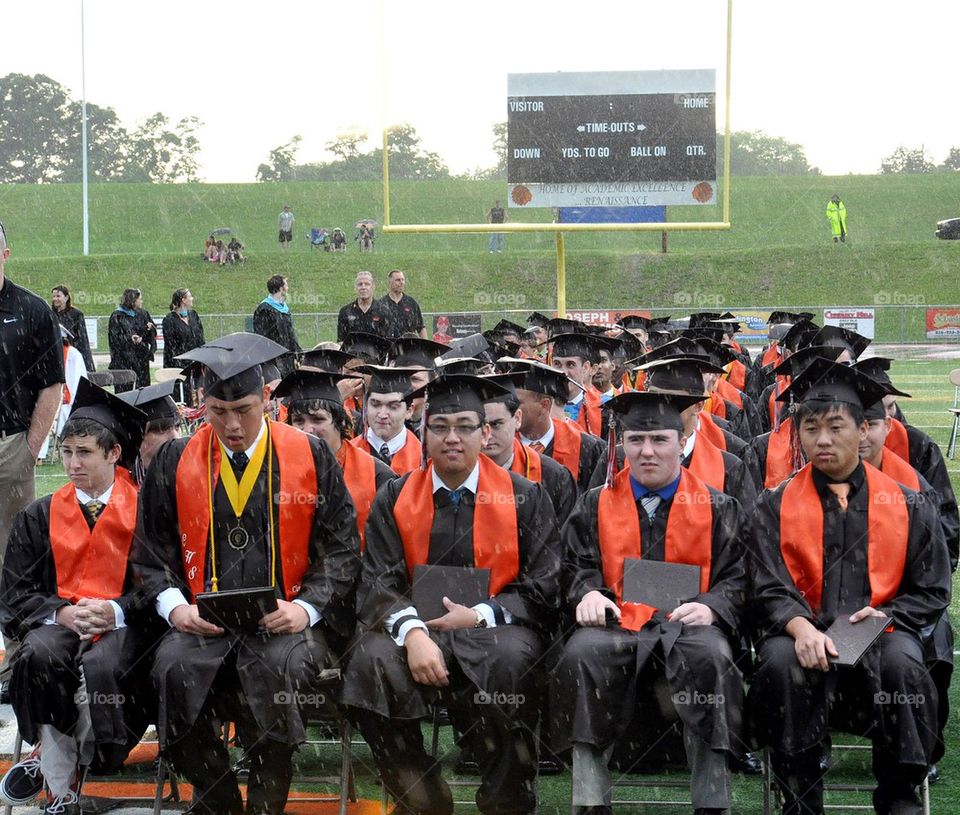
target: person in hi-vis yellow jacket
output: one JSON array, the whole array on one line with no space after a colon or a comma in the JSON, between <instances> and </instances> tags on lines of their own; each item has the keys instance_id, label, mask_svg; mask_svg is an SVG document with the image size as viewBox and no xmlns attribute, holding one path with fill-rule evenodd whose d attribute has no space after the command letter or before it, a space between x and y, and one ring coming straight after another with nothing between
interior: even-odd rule
<instances>
[{"instance_id":1,"label":"person in hi-vis yellow jacket","mask_svg":"<svg viewBox=\"0 0 960 815\"><path fill-rule=\"evenodd\" d=\"M837 194L833 194L827 206L826 216L830 223L834 242L845 242L847 233L846 216L846 209L843 203Z\"/></svg>"}]
</instances>

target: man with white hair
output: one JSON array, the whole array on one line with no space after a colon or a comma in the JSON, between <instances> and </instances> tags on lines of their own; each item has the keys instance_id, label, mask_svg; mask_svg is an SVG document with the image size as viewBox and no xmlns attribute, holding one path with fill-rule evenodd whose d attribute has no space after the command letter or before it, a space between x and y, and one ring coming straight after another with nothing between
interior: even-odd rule
<instances>
[{"instance_id":1,"label":"man with white hair","mask_svg":"<svg viewBox=\"0 0 960 815\"><path fill-rule=\"evenodd\" d=\"M363 332L391 338L391 314L387 306L374 298L375 285L372 273L368 271L359 271L356 276L355 285L356 299L340 309L338 317L338 341L343 342L347 336L356 332Z\"/></svg>"}]
</instances>

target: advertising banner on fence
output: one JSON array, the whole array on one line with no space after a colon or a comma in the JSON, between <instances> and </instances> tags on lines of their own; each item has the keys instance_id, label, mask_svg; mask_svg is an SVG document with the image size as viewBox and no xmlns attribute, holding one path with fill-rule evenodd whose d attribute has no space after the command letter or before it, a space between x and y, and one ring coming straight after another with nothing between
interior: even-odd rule
<instances>
[{"instance_id":1,"label":"advertising banner on fence","mask_svg":"<svg viewBox=\"0 0 960 815\"><path fill-rule=\"evenodd\" d=\"M437 342L449 344L452 340L461 338L481 332L481 315L477 313L469 314L435 315L433 322L433 332L432 339Z\"/></svg>"},{"instance_id":2,"label":"advertising banner on fence","mask_svg":"<svg viewBox=\"0 0 960 815\"><path fill-rule=\"evenodd\" d=\"M927 339L948 338L960 338L960 306L950 308L927 308L926 313L926 335Z\"/></svg>"},{"instance_id":3,"label":"advertising banner on fence","mask_svg":"<svg viewBox=\"0 0 960 815\"><path fill-rule=\"evenodd\" d=\"M610 309L598 308L583 310L568 310L566 314L567 319L578 320L590 325L607 326L612 326L621 318L628 315L636 315L650 318L651 314L650 310L644 310L624 308L614 308Z\"/></svg>"},{"instance_id":4,"label":"advertising banner on fence","mask_svg":"<svg viewBox=\"0 0 960 815\"><path fill-rule=\"evenodd\" d=\"M875 336L875 308L853 308L838 308L824 309L824 325L832 325L854 331L872 340Z\"/></svg>"}]
</instances>

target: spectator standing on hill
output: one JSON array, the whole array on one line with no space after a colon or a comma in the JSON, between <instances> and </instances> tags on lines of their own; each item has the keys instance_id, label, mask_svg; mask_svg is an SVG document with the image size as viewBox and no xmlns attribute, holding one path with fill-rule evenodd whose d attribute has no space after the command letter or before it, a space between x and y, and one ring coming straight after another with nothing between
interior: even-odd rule
<instances>
[{"instance_id":1,"label":"spectator standing on hill","mask_svg":"<svg viewBox=\"0 0 960 815\"><path fill-rule=\"evenodd\" d=\"M4 266L10 254L3 226L0 222L0 497L0 565L5 554L9 535L17 513L35 499L34 471L39 451L50 430L61 402L64 374L61 331L53 314L43 299L5 277ZM8 639L0 675L3 687L0 691L0 701L7 702L6 687L16 643Z\"/></svg>"},{"instance_id":2,"label":"spectator standing on hill","mask_svg":"<svg viewBox=\"0 0 960 815\"><path fill-rule=\"evenodd\" d=\"M494 206L487 212L487 221L492 224L503 224L506 220L506 213L501 204L500 200L496 200ZM502 254L505 244L505 237L504 233L491 233L489 241L489 253L497 252Z\"/></svg>"},{"instance_id":3,"label":"spectator standing on hill","mask_svg":"<svg viewBox=\"0 0 960 815\"><path fill-rule=\"evenodd\" d=\"M374 299L375 284L372 273L368 271L357 272L355 283L356 299L340 309L338 317L338 341L343 342L347 336L356 332L365 332L388 338L392 337L391 328L391 312L382 302Z\"/></svg>"},{"instance_id":4,"label":"spectator standing on hill","mask_svg":"<svg viewBox=\"0 0 960 815\"><path fill-rule=\"evenodd\" d=\"M125 385L115 386L115 392L121 392L150 385L149 363L153 360L157 345L157 331L151 316L142 306L143 298L140 290L131 288L124 291L120 304L110 317L108 329L108 338L111 358L108 366L110 370L133 370L137 376L135 385Z\"/></svg>"},{"instance_id":5,"label":"spectator standing on hill","mask_svg":"<svg viewBox=\"0 0 960 815\"><path fill-rule=\"evenodd\" d=\"M287 278L280 275L274 275L267 280L268 295L256 308L253 315L253 327L255 333L270 339L292 352L299 352L303 349L299 344L287 300L289 286ZM288 355L274 361L282 377L294 370L293 355Z\"/></svg>"},{"instance_id":6,"label":"spectator standing on hill","mask_svg":"<svg viewBox=\"0 0 960 815\"><path fill-rule=\"evenodd\" d=\"M405 275L400 269L393 269L388 276L388 292L380 301L390 313L390 336L395 339L405 335L414 334L425 339L427 335L420 307L417 301L405 293Z\"/></svg>"},{"instance_id":7,"label":"spectator standing on hill","mask_svg":"<svg viewBox=\"0 0 960 815\"><path fill-rule=\"evenodd\" d=\"M838 194L833 194L827 206L826 213L826 217L830 222L834 243L841 242L845 242L847 233L846 222L846 209Z\"/></svg>"},{"instance_id":8,"label":"spectator standing on hill","mask_svg":"<svg viewBox=\"0 0 960 815\"><path fill-rule=\"evenodd\" d=\"M184 366L175 362L175 358L205 343L202 321L197 312L193 309L194 299L189 289L179 288L173 292L169 313L163 318L162 325L164 341L164 368L183 368Z\"/></svg>"},{"instance_id":9,"label":"spectator standing on hill","mask_svg":"<svg viewBox=\"0 0 960 815\"><path fill-rule=\"evenodd\" d=\"M282 248L288 249L291 244L293 236L293 225L295 220L294 215L290 209L289 205L284 205L282 212L278 216L279 241Z\"/></svg>"},{"instance_id":10,"label":"spectator standing on hill","mask_svg":"<svg viewBox=\"0 0 960 815\"><path fill-rule=\"evenodd\" d=\"M74 307L69 289L65 285L61 284L54 287L51 291L51 306L59 323L73 335L72 344L82 355L87 372L96 371L86 329L84 314Z\"/></svg>"}]
</instances>

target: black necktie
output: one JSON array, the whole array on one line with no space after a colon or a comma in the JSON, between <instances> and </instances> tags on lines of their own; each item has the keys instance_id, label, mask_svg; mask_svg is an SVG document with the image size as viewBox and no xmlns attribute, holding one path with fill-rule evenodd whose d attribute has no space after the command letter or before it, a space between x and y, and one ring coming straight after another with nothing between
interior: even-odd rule
<instances>
[{"instance_id":1,"label":"black necktie","mask_svg":"<svg viewBox=\"0 0 960 815\"><path fill-rule=\"evenodd\" d=\"M390 464L392 457L387 443L383 443L380 448L379 453L386 463Z\"/></svg>"},{"instance_id":2,"label":"black necktie","mask_svg":"<svg viewBox=\"0 0 960 815\"><path fill-rule=\"evenodd\" d=\"M231 462L235 470L242 473L249 462L249 456L244 452L237 452L232 457Z\"/></svg>"}]
</instances>

